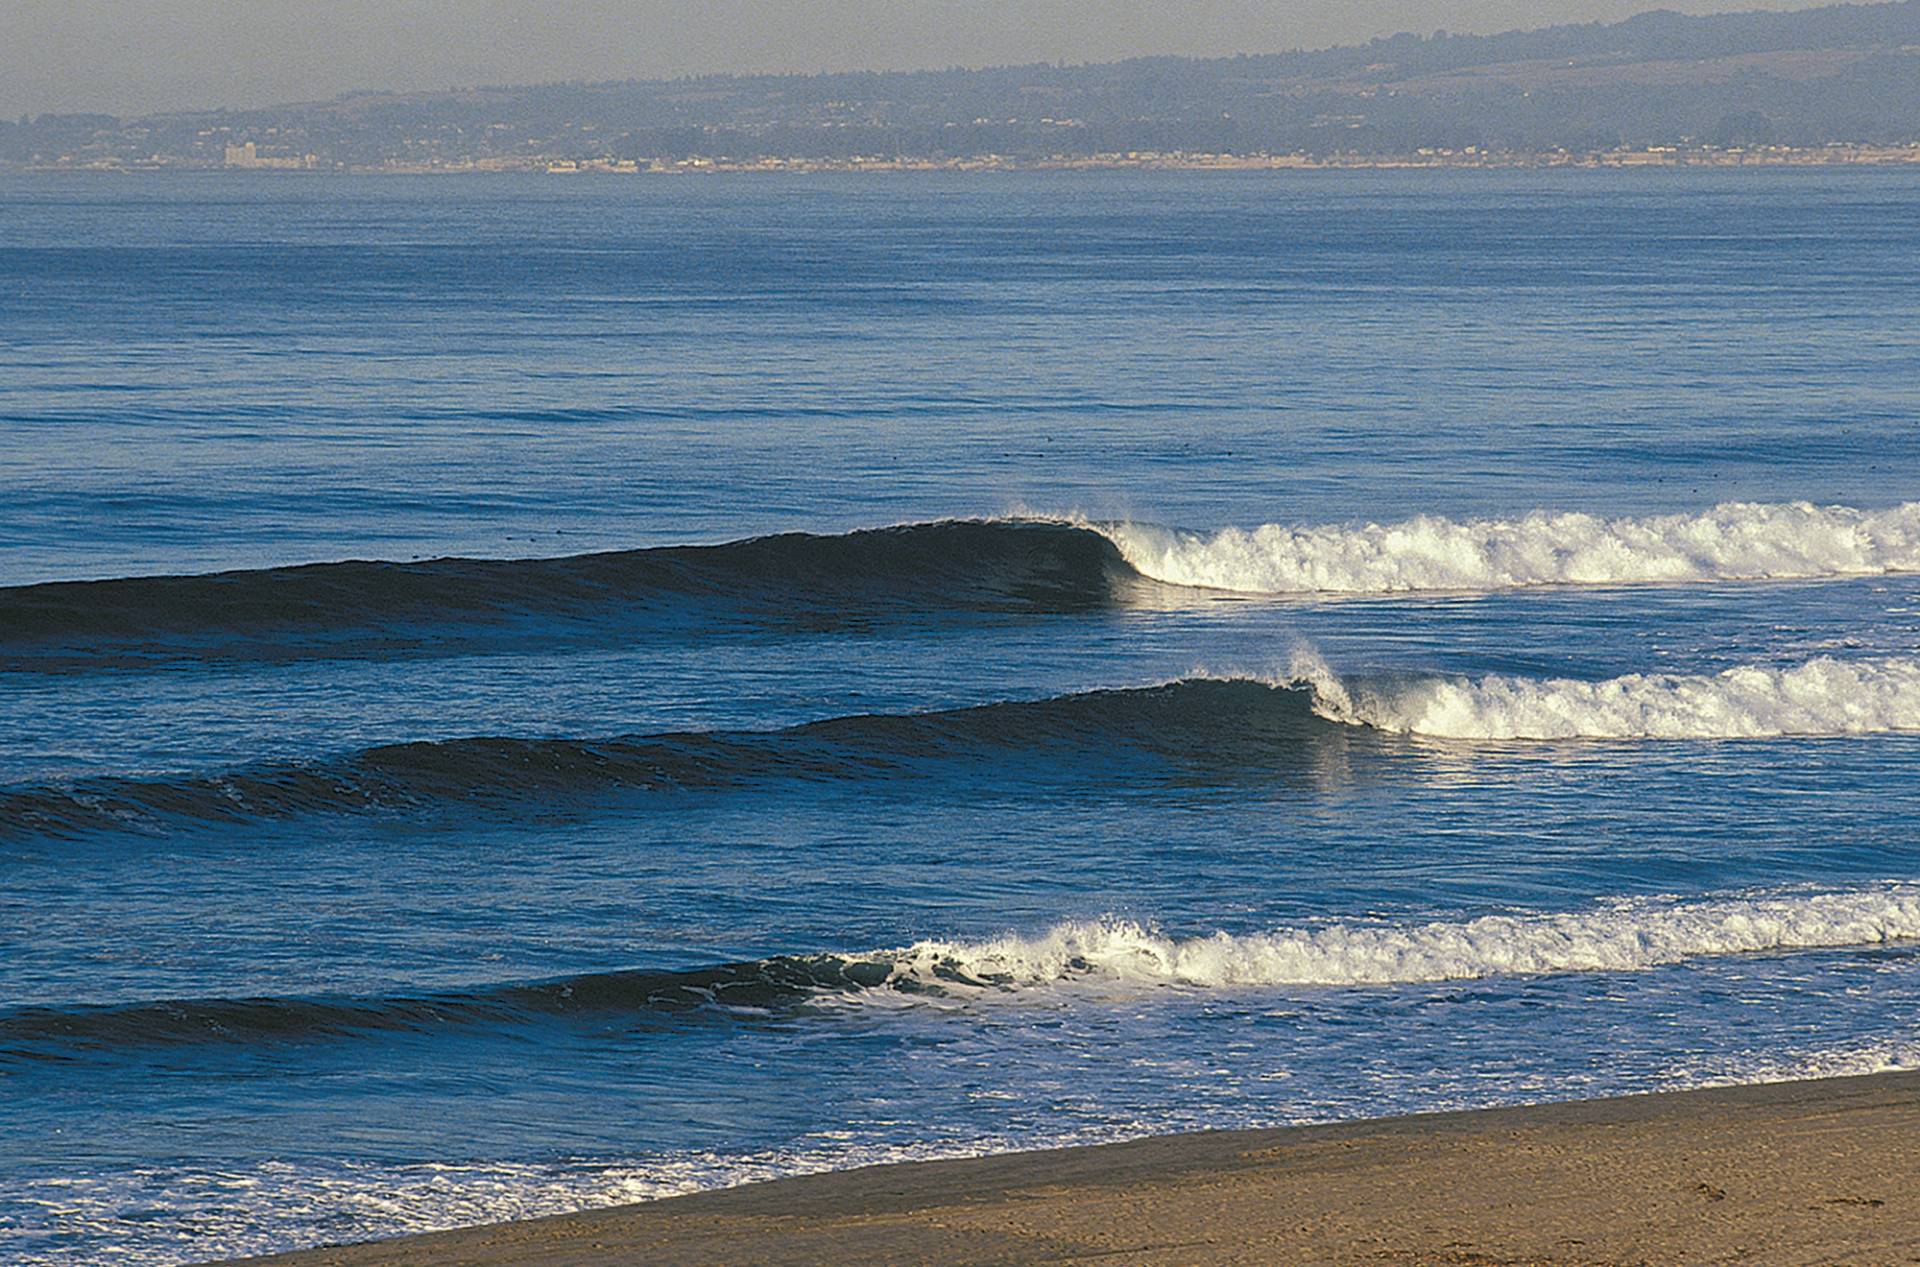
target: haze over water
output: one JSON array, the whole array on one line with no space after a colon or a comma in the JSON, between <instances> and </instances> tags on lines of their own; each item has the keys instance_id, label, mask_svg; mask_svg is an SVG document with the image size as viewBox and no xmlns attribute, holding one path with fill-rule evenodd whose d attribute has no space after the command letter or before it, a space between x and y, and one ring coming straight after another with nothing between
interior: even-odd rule
<instances>
[{"instance_id":1,"label":"haze over water","mask_svg":"<svg viewBox=\"0 0 1920 1267\"><path fill-rule=\"evenodd\" d=\"M533 179L24 179L0 188L0 997L0 1258L21 1263L167 1263L535 1213L876 1160L1887 1067L1920 1055L1920 430L1920 218L1907 172L1120 174L570 183Z\"/></svg>"}]
</instances>

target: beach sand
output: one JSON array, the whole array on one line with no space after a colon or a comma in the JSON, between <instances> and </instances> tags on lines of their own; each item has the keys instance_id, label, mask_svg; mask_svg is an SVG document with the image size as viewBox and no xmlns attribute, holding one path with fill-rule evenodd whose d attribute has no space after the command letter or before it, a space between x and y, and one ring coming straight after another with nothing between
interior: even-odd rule
<instances>
[{"instance_id":1,"label":"beach sand","mask_svg":"<svg viewBox=\"0 0 1920 1267\"><path fill-rule=\"evenodd\" d=\"M289 1267L385 1267L814 1264L855 1267L871 1264L1469 1264L1920 1263L1920 1074L1899 1073L1271 1130L1176 1135L1102 1146L885 1166L763 1183L632 1206L251 1260Z\"/></svg>"}]
</instances>

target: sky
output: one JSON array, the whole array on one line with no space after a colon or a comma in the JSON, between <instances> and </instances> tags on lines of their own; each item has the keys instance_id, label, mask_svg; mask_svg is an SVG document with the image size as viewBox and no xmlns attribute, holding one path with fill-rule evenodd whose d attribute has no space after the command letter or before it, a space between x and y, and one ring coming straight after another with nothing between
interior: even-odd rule
<instances>
[{"instance_id":1,"label":"sky","mask_svg":"<svg viewBox=\"0 0 1920 1267\"><path fill-rule=\"evenodd\" d=\"M714 72L777 73L1102 61L1156 54L1207 56L1321 47L1406 31L1486 32L1567 22L1612 21L1652 7L1694 12L1812 7L1809 0L993 0L0 0L0 116L77 111L129 114L317 100L359 90L427 90L493 84L665 77Z\"/></svg>"}]
</instances>

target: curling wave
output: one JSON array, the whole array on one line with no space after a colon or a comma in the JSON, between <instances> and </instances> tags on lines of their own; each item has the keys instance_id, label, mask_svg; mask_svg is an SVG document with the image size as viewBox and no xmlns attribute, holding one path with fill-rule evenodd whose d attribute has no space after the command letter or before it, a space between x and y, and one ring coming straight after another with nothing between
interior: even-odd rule
<instances>
[{"instance_id":1,"label":"curling wave","mask_svg":"<svg viewBox=\"0 0 1920 1267\"><path fill-rule=\"evenodd\" d=\"M1389 593L1411 591L1482 591L1549 585L1611 585L1858 576L1920 570L1920 502L1877 511L1796 502L1783 504L1725 503L1701 514L1608 519L1588 514L1538 511L1516 519L1459 520L1427 515L1396 523L1353 526L1267 526L1202 533L1134 523L1099 525L1129 565L1146 577L1170 584L1254 593Z\"/></svg>"},{"instance_id":2,"label":"curling wave","mask_svg":"<svg viewBox=\"0 0 1920 1267\"><path fill-rule=\"evenodd\" d=\"M200 575L140 577L0 587L0 668L47 669L129 660L206 656L271 658L442 648L487 635L522 633L549 639L570 627L659 630L679 636L744 627L826 629L931 612L1074 612L1107 606L1128 582L1141 582L1106 538L1084 527L1035 520L938 521L824 536L794 532L710 546L680 546L535 559L440 559L415 563L352 561Z\"/></svg>"},{"instance_id":3,"label":"curling wave","mask_svg":"<svg viewBox=\"0 0 1920 1267\"><path fill-rule=\"evenodd\" d=\"M1717 956L1878 946L1920 938L1920 886L1891 884L1859 890L1692 899L1614 899L1574 912L1489 915L1459 922L1336 923L1255 933L1176 937L1139 923L1117 919L1063 922L1035 936L1010 935L974 941L929 940L894 949L779 957L678 971L613 972L453 991L368 997L188 999L77 1007L19 1007L0 1012L0 1058L31 1060L169 1044L285 1042L354 1034L538 1023L563 1016L669 1020L690 1012L780 1009L804 1002L1010 1002L1078 993L1106 997L1170 988L1193 991L1299 987L1374 987L1524 975L1637 971Z\"/></svg>"},{"instance_id":4,"label":"curling wave","mask_svg":"<svg viewBox=\"0 0 1920 1267\"><path fill-rule=\"evenodd\" d=\"M1920 660L1905 658L1842 660L1824 657L1787 667L1744 665L1714 675L1636 674L1599 681L1540 679L1495 675L1482 677L1438 676L1368 680L1343 680L1316 658L1305 654L1294 661L1297 678L1312 688L1315 712L1329 719L1391 732L1470 740L1627 739L1714 739L1853 735L1920 730Z\"/></svg>"},{"instance_id":5,"label":"curling wave","mask_svg":"<svg viewBox=\"0 0 1920 1267\"><path fill-rule=\"evenodd\" d=\"M738 787L776 779L843 780L1053 753L1072 777L1087 777L1087 754L1099 753L1102 771L1131 756L1148 768L1281 770L1306 755L1312 737L1343 743L1342 728L1316 715L1306 688L1243 680L1196 679L1137 689L1107 690L922 713L853 715L771 731L684 732L596 739L480 737L383 745L327 759L261 762L215 773L148 778L105 776L0 789L0 836L66 836L101 830L146 830L181 821L224 822L280 818L309 813L420 809L442 803L479 805L537 800L547 807L620 789L670 790ZM1023 760L1013 779L1048 770L1048 763Z\"/></svg>"}]
</instances>

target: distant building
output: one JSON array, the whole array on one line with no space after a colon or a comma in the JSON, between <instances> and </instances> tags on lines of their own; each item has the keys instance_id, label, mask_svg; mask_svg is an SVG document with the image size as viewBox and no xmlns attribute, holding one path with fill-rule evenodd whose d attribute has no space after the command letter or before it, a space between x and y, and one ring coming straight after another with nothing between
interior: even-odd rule
<instances>
[{"instance_id":1,"label":"distant building","mask_svg":"<svg viewBox=\"0 0 1920 1267\"><path fill-rule=\"evenodd\" d=\"M229 168L248 169L297 170L315 168L318 164L317 156L310 154L303 156L272 156L259 153L256 143L250 140L239 144L227 143L224 150L224 165Z\"/></svg>"}]
</instances>

